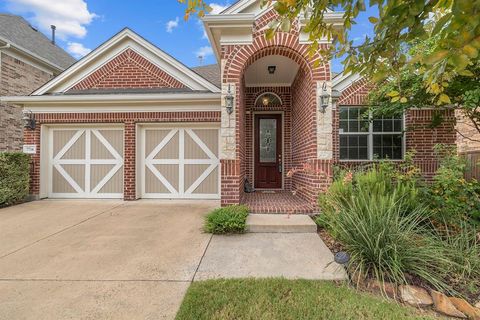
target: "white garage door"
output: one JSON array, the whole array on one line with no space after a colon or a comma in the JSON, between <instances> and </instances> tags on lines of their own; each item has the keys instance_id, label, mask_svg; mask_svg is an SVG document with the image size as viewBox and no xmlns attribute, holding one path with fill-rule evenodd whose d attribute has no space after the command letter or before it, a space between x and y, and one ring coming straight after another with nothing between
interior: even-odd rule
<instances>
[{"instance_id":1,"label":"white garage door","mask_svg":"<svg viewBox=\"0 0 480 320\"><path fill-rule=\"evenodd\" d=\"M49 197L54 198L123 198L123 130L119 128L100 128L50 128L50 138Z\"/></svg>"},{"instance_id":2,"label":"white garage door","mask_svg":"<svg viewBox=\"0 0 480 320\"><path fill-rule=\"evenodd\" d=\"M143 128L141 138L142 148L141 155L142 159L141 170L141 193L143 198L168 198L191 199L220 199L219 162L219 129L214 127L196 127L192 126L180 127L164 127Z\"/></svg>"}]
</instances>

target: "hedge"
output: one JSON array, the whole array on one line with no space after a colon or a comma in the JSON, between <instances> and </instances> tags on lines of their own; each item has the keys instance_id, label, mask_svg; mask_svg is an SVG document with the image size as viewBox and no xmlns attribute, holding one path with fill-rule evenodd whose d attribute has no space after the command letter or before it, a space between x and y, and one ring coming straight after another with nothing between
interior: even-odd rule
<instances>
[{"instance_id":1,"label":"hedge","mask_svg":"<svg viewBox=\"0 0 480 320\"><path fill-rule=\"evenodd\" d=\"M0 152L0 207L11 205L22 201L27 197L29 190L29 167L30 157L26 154L18 152Z\"/></svg>"}]
</instances>

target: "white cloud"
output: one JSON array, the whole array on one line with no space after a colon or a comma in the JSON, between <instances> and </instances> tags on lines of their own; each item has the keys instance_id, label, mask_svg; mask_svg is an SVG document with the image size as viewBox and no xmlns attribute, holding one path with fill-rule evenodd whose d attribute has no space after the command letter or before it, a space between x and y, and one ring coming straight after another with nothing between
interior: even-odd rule
<instances>
[{"instance_id":1,"label":"white cloud","mask_svg":"<svg viewBox=\"0 0 480 320\"><path fill-rule=\"evenodd\" d=\"M197 57L200 57L205 58L211 55L213 55L213 50L211 46L204 46L200 48L195 52L195 53Z\"/></svg>"},{"instance_id":2,"label":"white cloud","mask_svg":"<svg viewBox=\"0 0 480 320\"><path fill-rule=\"evenodd\" d=\"M177 18L175 20L171 20L166 23L166 30L168 33L172 33L173 31L173 29L177 28L179 24L179 17L175 17Z\"/></svg>"},{"instance_id":3,"label":"white cloud","mask_svg":"<svg viewBox=\"0 0 480 320\"><path fill-rule=\"evenodd\" d=\"M47 32L50 30L50 25L56 25L56 35L61 39L65 40L69 37L83 38L87 33L86 26L90 24L94 18L99 17L94 13L89 11L85 0L64 0L60 1L44 0L7 0L7 9L12 12L19 14L33 14L31 22L39 27L42 31Z\"/></svg>"},{"instance_id":4,"label":"white cloud","mask_svg":"<svg viewBox=\"0 0 480 320\"><path fill-rule=\"evenodd\" d=\"M212 10L209 14L218 14L223 11L228 7L231 6L228 3L224 5L216 3L210 3L209 6L210 6Z\"/></svg>"},{"instance_id":5,"label":"white cloud","mask_svg":"<svg viewBox=\"0 0 480 320\"><path fill-rule=\"evenodd\" d=\"M92 51L92 50L83 46L83 44L75 42L69 42L67 47L67 51L72 54L75 58L80 58L86 55Z\"/></svg>"}]
</instances>

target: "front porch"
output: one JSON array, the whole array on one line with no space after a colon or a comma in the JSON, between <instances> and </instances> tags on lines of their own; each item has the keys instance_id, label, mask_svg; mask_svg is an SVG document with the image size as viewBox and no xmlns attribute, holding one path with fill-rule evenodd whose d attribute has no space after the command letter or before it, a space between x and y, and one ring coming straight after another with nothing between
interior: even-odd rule
<instances>
[{"instance_id":1,"label":"front porch","mask_svg":"<svg viewBox=\"0 0 480 320\"><path fill-rule=\"evenodd\" d=\"M243 197L242 204L246 205L250 210L251 213L286 214L315 214L318 210L314 205L289 191L281 190L279 191L256 191L253 193L245 193Z\"/></svg>"}]
</instances>

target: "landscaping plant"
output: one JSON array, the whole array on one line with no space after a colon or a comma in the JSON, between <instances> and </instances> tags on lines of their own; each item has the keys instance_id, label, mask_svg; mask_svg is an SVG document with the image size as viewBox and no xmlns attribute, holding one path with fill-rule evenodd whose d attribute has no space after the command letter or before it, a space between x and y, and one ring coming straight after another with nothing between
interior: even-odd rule
<instances>
[{"instance_id":1,"label":"landscaping plant","mask_svg":"<svg viewBox=\"0 0 480 320\"><path fill-rule=\"evenodd\" d=\"M28 194L29 188L29 163L30 159L28 155L18 152L0 152L0 207L11 205L23 201Z\"/></svg>"},{"instance_id":2,"label":"landscaping plant","mask_svg":"<svg viewBox=\"0 0 480 320\"><path fill-rule=\"evenodd\" d=\"M457 155L455 148L447 146L440 145L435 147L440 161L440 166L433 180L433 183L427 191L427 200L433 213L433 217L440 223L446 223L452 225L458 224L466 220L471 223L480 224L480 184L477 180L467 181L464 176L467 163L465 159Z\"/></svg>"},{"instance_id":3,"label":"landscaping plant","mask_svg":"<svg viewBox=\"0 0 480 320\"><path fill-rule=\"evenodd\" d=\"M241 233L245 232L246 226L246 221L249 211L248 207L241 205L235 205L231 206L220 208L214 210L206 216L204 226L204 230L209 233L218 234L237 233Z\"/></svg>"},{"instance_id":4,"label":"landscaping plant","mask_svg":"<svg viewBox=\"0 0 480 320\"><path fill-rule=\"evenodd\" d=\"M454 193L443 191L442 198L435 192L439 187L461 189L467 183L462 179L463 169L457 165L458 157L444 153L445 159L431 186L421 183L419 179L419 170L415 168L409 155L403 165L395 165L391 162L385 161L374 164L356 171L346 170L339 174L327 192L319 197L319 203L322 213L316 220L319 225L327 229L332 237L341 244L350 255L349 270L356 279L369 278L401 284L415 281L444 292L459 293L469 298L478 293L478 287L472 283L480 283L480 248L476 227L467 219L462 219L466 214L472 216L478 202L455 204L460 200L455 197L472 191L468 188ZM440 219L448 213L457 218L456 223L449 223L447 219Z\"/></svg>"}]
</instances>

